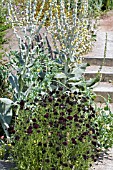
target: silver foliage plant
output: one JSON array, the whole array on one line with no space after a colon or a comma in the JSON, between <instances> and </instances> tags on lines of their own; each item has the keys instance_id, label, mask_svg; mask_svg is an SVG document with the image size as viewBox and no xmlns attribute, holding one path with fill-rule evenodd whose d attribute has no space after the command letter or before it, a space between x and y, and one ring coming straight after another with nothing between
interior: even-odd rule
<instances>
[{"instance_id":1,"label":"silver foliage plant","mask_svg":"<svg viewBox=\"0 0 113 170\"><path fill-rule=\"evenodd\" d=\"M36 17L36 9L38 1L36 0L26 0L26 5L21 8L19 6L15 6L12 0L9 0L7 3L9 15L9 21L12 25L14 32L18 40L18 44L19 50L14 52L10 52L8 55L12 70L9 74L9 80L12 86L13 96L14 97L13 101L9 99L5 98L0 98L0 107L3 109L0 109L0 121L8 139L9 139L8 128L11 121L12 115L12 106L15 105L17 106L16 114L18 114L18 110L20 109L20 105L17 104L22 100L27 100L27 99L33 88L34 83L31 72L33 65L40 65L40 60L38 60L39 56L46 57L50 58L50 54L55 53L55 57L63 62L65 70L64 69L65 75L68 71L71 63L76 63L78 59L80 53L81 52L77 51L78 47L78 43L82 43L84 35L82 33L84 28L87 36L90 36L87 31L87 9L88 1L83 1L83 14L80 20L77 16L78 14L78 7L77 9L78 1L75 1L71 4L70 0L68 0L67 9L67 14L65 12L65 5L64 0L59 0L60 12L60 16L58 15L57 4L57 0L48 0L50 6L48 10L44 14L43 18L41 18L42 12L44 8L46 1L42 0L42 5L39 12ZM47 36L48 33L50 33L56 50L51 53L51 47L48 41ZM46 29L44 25L48 17L50 20L50 26ZM47 31L45 31L42 38L40 31L43 27ZM81 44L81 48L85 48L85 44ZM48 49L43 45L47 42ZM21 31L22 35L18 34L18 29ZM53 7L54 9L56 15L53 15ZM60 45L60 47L57 46L57 40ZM39 84L37 80L36 84L38 85L36 87L37 89ZM30 81L25 82L26 79L30 79ZM53 64L55 67L55 63L50 63ZM89 42L91 40L89 37Z\"/></svg>"}]
</instances>

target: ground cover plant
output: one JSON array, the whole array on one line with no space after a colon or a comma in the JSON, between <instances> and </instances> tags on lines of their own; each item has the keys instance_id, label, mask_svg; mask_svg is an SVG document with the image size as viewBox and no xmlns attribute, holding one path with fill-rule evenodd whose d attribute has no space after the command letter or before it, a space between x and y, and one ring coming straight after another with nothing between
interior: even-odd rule
<instances>
[{"instance_id":1,"label":"ground cover plant","mask_svg":"<svg viewBox=\"0 0 113 170\"><path fill-rule=\"evenodd\" d=\"M87 170L92 162L97 160L100 152L104 149L106 149L112 145L112 131L113 125L111 112L107 106L103 109L96 108L94 100L95 96L92 92L90 88L95 82L99 81L99 75L94 79L86 81L83 75L84 71L87 66L87 63L81 63L80 55L83 50L81 45L78 52L78 43L82 43L85 41L82 32L84 28L86 33L85 35L86 42L91 42L86 38L90 33L87 28L88 24L86 19L87 11L78 14L76 10L78 9L77 3L68 5L68 10L71 11L75 7L72 14L68 17L65 11L65 5L63 0L59 1L60 7L60 15L58 15L57 5L56 1L49 1L49 8L42 18L41 13L44 9L45 1L43 2L40 10L36 17L37 1L26 0L26 10L16 8L12 1L8 1L9 18L19 43L19 51L12 51L7 55L9 58L9 65L8 76L10 84L9 89L12 97L7 98L0 98L0 122L3 129L0 144L0 149L2 158L10 157L16 164L18 169L37 170L42 169L53 170L62 169L67 170L72 169L83 170ZM41 34L41 29L46 26L47 17L50 17L51 25L47 25L47 32ZM48 38L48 31L51 34L55 47L53 51ZM23 33L23 36L20 36L17 31L17 25ZM60 41L60 47L57 46L55 40ZM52 14L54 8L56 15ZM85 10L87 7L87 2L84 7ZM106 114L105 110L108 110L109 114ZM75 37L72 35L74 30ZM82 21L84 24L80 25ZM81 31L77 33L78 29ZM18 10L18 15L16 14Z\"/></svg>"}]
</instances>

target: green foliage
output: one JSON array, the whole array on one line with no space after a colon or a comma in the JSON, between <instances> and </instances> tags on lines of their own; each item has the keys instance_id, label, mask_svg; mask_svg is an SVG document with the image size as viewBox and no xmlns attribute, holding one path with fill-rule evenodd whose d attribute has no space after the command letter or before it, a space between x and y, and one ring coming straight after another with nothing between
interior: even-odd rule
<instances>
[{"instance_id":1,"label":"green foliage","mask_svg":"<svg viewBox=\"0 0 113 170\"><path fill-rule=\"evenodd\" d=\"M36 98L32 102L35 107L31 109L21 110L18 115L18 123L14 125L15 134L12 134L12 141L14 144L13 149L14 159L16 162L18 169L54 169L70 169L74 168L80 170L87 170L92 159L97 158L99 154L95 151L99 147L97 138L98 138L96 127L93 123L95 119L95 112L93 107L89 103L89 98L85 92L78 92L72 93L68 91L64 94L62 87L60 87L52 92L48 92L47 96L40 96L40 101Z\"/></svg>"},{"instance_id":2,"label":"green foliage","mask_svg":"<svg viewBox=\"0 0 113 170\"><path fill-rule=\"evenodd\" d=\"M9 139L9 135L8 131L9 125L11 121L12 117L12 108L11 108L13 101L9 99L5 98L0 98L0 122L5 133L8 139Z\"/></svg>"},{"instance_id":3,"label":"green foliage","mask_svg":"<svg viewBox=\"0 0 113 170\"><path fill-rule=\"evenodd\" d=\"M7 25L5 24L6 20L6 12L7 14L6 10L0 2L0 46L5 42L4 38L3 38L5 34L4 31L8 29L9 27L8 23Z\"/></svg>"},{"instance_id":4,"label":"green foliage","mask_svg":"<svg viewBox=\"0 0 113 170\"><path fill-rule=\"evenodd\" d=\"M87 10L84 14L84 9L80 3L82 14L76 12L70 13L71 17L64 12L65 5L61 6L63 1L59 1L60 5L60 19L58 13L55 16L51 14L52 12L51 7L45 14L40 21L41 11L36 18L36 12L37 0L32 1L27 0L26 9L22 14L24 18L16 17L16 12L14 4L9 1L9 5L8 7L10 20L14 29L14 32L18 40L19 51L12 51L8 54L10 70L9 71L10 92L13 96L12 100L5 97L0 98L0 121L7 138L10 136L12 158L16 163L18 169L36 170L37 169L62 169L67 170L71 169L84 170L88 170L90 163L98 158L100 151L109 147L111 141L113 136L112 131L113 127L112 122L112 115L109 110L107 107L99 110L94 107L94 98L95 96L89 88L99 80L99 73L96 78L86 81L83 74L87 66L87 63L81 63L79 57L82 51L77 51L79 40L85 36L81 33L83 32L88 35L86 18ZM48 32L42 36L41 36L40 32L50 14L51 20L51 27L48 27L47 31L51 33L53 40L57 39L60 43L61 47L56 46L54 51L55 57L53 57L52 50L47 37ZM24 36L19 36L16 27L18 25ZM49 3L54 6L54 10L58 12L56 4ZM110 114L107 115L105 112L107 108ZM76 15L80 16L79 21L77 21ZM81 44L80 48L82 48L85 44ZM72 9L72 4L70 4L70 9ZM44 3L41 8L44 9ZM105 129L102 128L104 123ZM5 74L1 74L3 78ZM89 47L85 46L86 50ZM78 29L80 32L77 34ZM87 7L87 3L86 5L83 7ZM13 109L13 115L12 112L12 107ZM111 139L108 143L110 137Z\"/></svg>"}]
</instances>

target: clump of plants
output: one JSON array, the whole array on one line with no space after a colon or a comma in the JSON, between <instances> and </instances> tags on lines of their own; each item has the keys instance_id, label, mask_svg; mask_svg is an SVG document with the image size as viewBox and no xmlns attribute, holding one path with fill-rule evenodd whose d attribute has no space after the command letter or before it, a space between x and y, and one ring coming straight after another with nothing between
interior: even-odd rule
<instances>
[{"instance_id":1,"label":"clump of plants","mask_svg":"<svg viewBox=\"0 0 113 170\"><path fill-rule=\"evenodd\" d=\"M10 125L9 131L12 135L11 139L13 144L12 148L13 152L13 157L16 162L19 169L52 169L50 170L57 169L73 169L84 170L88 168L92 160L96 160L99 155L99 146L100 146L98 142L99 130L96 123L94 123L96 115L95 110L89 103L89 98L85 92L75 91L73 94L69 91L63 92L63 88L61 87L51 92L48 92L47 96L40 95L40 99L36 98L31 104L36 108L32 109L26 108L25 111L21 102L21 109L16 119L16 123L14 126Z\"/></svg>"},{"instance_id":2,"label":"clump of plants","mask_svg":"<svg viewBox=\"0 0 113 170\"><path fill-rule=\"evenodd\" d=\"M41 20L40 19L41 14L44 7L45 1L43 1L41 9L36 17L36 13L37 1L28 0L26 6L26 10L22 12L23 17L19 20L11 0L10 0L8 4L9 17L16 36L18 40L19 50L11 52L7 55L10 60L9 80L10 84L10 91L12 95L12 98L0 98L0 122L4 132L4 137L1 136L2 143L5 142L10 145L10 154L18 169L36 170L43 169L53 170L62 169L67 170L72 169L83 170L87 170L92 162L92 161L96 161L103 148L108 148L110 145L109 139L112 135L112 114L105 114L105 109L110 112L109 108L104 108L104 110L99 110L94 107L94 98L95 96L89 88L99 80L99 76L93 79L86 81L83 74L86 67L87 67L87 63L81 63L79 56L82 53L77 52L79 40L83 37L77 31L82 21L86 22L85 29L87 25L85 18L87 11L84 15L84 17L77 21L77 8L72 12L71 19L64 13L65 6L64 1L59 1L60 5L60 18L58 17L58 13L56 0L54 2L50 1L50 7ZM54 51L51 50L51 47L47 36L49 30L51 34L55 45L55 39L60 41L60 47L56 46ZM52 25L48 27L47 32L43 34L39 33L44 26L48 17L50 17L51 23ZM18 25L21 31L24 35L20 36L17 31L16 26ZM75 2L75 6L68 4L70 12L73 7L77 7ZM56 11L56 16L52 15L52 6ZM106 128L103 131L103 121ZM75 32L75 37L73 35L71 30ZM78 39L75 43L75 38ZM54 24L53 30L51 29Z\"/></svg>"}]
</instances>

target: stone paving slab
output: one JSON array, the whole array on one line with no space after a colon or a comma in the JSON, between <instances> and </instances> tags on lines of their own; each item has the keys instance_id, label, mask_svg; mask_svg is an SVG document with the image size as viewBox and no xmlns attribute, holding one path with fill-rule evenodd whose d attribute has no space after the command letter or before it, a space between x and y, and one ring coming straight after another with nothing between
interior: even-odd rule
<instances>
[{"instance_id":1,"label":"stone paving slab","mask_svg":"<svg viewBox=\"0 0 113 170\"><path fill-rule=\"evenodd\" d=\"M0 160L0 170L12 170L10 169L16 167L13 165L15 164L11 162L6 160Z\"/></svg>"},{"instance_id":2,"label":"stone paving slab","mask_svg":"<svg viewBox=\"0 0 113 170\"><path fill-rule=\"evenodd\" d=\"M109 149L108 153L107 151L107 155L105 154L104 153L103 157L99 158L99 160L93 164L93 166L89 169L92 170L113 170L113 147L112 149Z\"/></svg>"}]
</instances>

